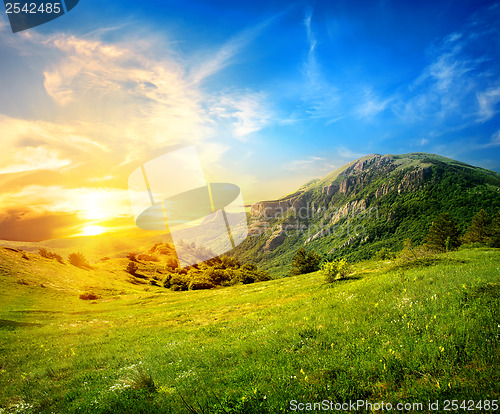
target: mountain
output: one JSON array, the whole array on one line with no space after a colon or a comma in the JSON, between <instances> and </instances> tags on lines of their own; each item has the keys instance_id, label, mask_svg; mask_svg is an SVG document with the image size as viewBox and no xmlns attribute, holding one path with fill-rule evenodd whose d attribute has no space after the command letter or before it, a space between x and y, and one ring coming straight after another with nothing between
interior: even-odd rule
<instances>
[{"instance_id":1,"label":"mountain","mask_svg":"<svg viewBox=\"0 0 500 414\"><path fill-rule=\"evenodd\" d=\"M258 202L252 206L249 216L249 237L230 253L242 260L250 260L269 271L275 276L282 276L288 273L293 254L301 247L335 258L344 257L352 261L368 259L383 247L395 251L401 249L406 238L418 245L422 242L434 218L441 212L449 212L464 231L474 214L483 208L491 215L500 208L500 174L437 155L424 153L410 153L398 155L371 154L353 161L323 177L309 182L293 193L276 200Z\"/></svg>"}]
</instances>

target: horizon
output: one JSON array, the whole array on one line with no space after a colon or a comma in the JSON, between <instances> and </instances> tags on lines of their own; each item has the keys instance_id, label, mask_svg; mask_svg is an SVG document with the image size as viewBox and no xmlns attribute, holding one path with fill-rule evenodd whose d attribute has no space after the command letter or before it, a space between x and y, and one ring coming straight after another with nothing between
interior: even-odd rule
<instances>
[{"instance_id":1,"label":"horizon","mask_svg":"<svg viewBox=\"0 0 500 414\"><path fill-rule=\"evenodd\" d=\"M500 17L500 3L466 1L459 4L411 3L386 0L356 3L346 1L306 3L202 2L107 2L87 0L63 17L24 32L12 33L5 13L0 19L0 72L4 81L0 86L0 238L52 239L113 234L148 238L150 233L135 228L126 181L133 170L149 160L181 147L196 144L207 181L236 183L241 188L245 204L278 198L367 154L402 154L420 152L439 155L500 173L500 33L496 23Z\"/></svg>"}]
</instances>

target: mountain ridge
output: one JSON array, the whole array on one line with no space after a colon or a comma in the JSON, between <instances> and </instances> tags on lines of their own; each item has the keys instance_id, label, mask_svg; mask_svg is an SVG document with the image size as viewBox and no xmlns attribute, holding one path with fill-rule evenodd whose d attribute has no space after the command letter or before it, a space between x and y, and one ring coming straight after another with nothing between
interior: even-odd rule
<instances>
[{"instance_id":1,"label":"mountain ridge","mask_svg":"<svg viewBox=\"0 0 500 414\"><path fill-rule=\"evenodd\" d=\"M262 201L253 205L249 215L249 238L232 252L236 257L246 260L250 259L263 266L278 275L283 275L291 260L291 255L300 247L313 248L321 253L348 257L352 260L368 259L380 248L401 249L405 238L409 238L415 243L421 243L435 215L445 211L452 213L463 230L477 210L483 208L491 214L500 209L500 174L498 173L435 154L421 153L400 154L370 154L354 160L318 179L310 181L294 192L275 200Z\"/></svg>"}]
</instances>

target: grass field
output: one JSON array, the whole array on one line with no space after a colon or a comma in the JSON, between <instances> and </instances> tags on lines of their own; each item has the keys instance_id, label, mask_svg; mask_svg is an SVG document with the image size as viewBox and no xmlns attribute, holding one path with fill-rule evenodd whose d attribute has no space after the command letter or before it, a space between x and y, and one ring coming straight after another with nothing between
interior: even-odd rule
<instances>
[{"instance_id":1,"label":"grass field","mask_svg":"<svg viewBox=\"0 0 500 414\"><path fill-rule=\"evenodd\" d=\"M327 285L319 272L295 277L204 291L173 292L159 287L131 284L118 261L97 265L94 270L83 270L32 255L0 249L0 413L268 413L291 412L290 401L304 402L366 400L373 402L422 402L426 408L429 400L498 400L500 395L500 251L493 249L462 250L399 266L391 262L361 262L354 267L355 273L347 280ZM79 299L79 292L92 290L102 297L93 301Z\"/></svg>"}]
</instances>

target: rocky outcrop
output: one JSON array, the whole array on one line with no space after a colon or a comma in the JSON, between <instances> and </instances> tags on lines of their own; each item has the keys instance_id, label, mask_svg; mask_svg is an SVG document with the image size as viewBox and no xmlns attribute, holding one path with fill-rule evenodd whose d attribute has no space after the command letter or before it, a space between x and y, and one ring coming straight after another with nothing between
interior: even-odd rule
<instances>
[{"instance_id":1,"label":"rocky outcrop","mask_svg":"<svg viewBox=\"0 0 500 414\"><path fill-rule=\"evenodd\" d=\"M336 184L331 184L324 186L322 189L322 194L327 196L331 196L335 194L338 190L339 192L339 186Z\"/></svg>"},{"instance_id":2,"label":"rocky outcrop","mask_svg":"<svg viewBox=\"0 0 500 414\"><path fill-rule=\"evenodd\" d=\"M331 216L330 224L333 225L341 219L347 216L354 216L366 210L367 204L365 199L353 201L346 204L333 212Z\"/></svg>"},{"instance_id":3,"label":"rocky outcrop","mask_svg":"<svg viewBox=\"0 0 500 414\"><path fill-rule=\"evenodd\" d=\"M309 243L321 237L331 234L331 230L336 223L343 218L348 217L348 218L353 218L362 213L366 211L367 207L367 203L365 199L361 199L347 203L338 209L333 209L327 213L330 219L326 227L323 228L311 236L306 239L304 244Z\"/></svg>"},{"instance_id":4,"label":"rocky outcrop","mask_svg":"<svg viewBox=\"0 0 500 414\"><path fill-rule=\"evenodd\" d=\"M251 214L253 218L258 217L261 219L267 220L278 219L282 217L291 209L295 209L296 211L303 207L307 206L307 202L305 198L298 195L294 197L288 199L269 201L264 201L256 203L251 207Z\"/></svg>"},{"instance_id":5,"label":"rocky outcrop","mask_svg":"<svg viewBox=\"0 0 500 414\"><path fill-rule=\"evenodd\" d=\"M264 247L264 250L267 251L275 249L277 247L282 244L286 237L286 233L283 230L282 226L280 225L271 235L267 241Z\"/></svg>"},{"instance_id":6,"label":"rocky outcrop","mask_svg":"<svg viewBox=\"0 0 500 414\"><path fill-rule=\"evenodd\" d=\"M383 184L381 187L377 188L377 189L374 194L376 199L384 196L395 189L396 188L392 185L388 184Z\"/></svg>"},{"instance_id":7,"label":"rocky outcrop","mask_svg":"<svg viewBox=\"0 0 500 414\"><path fill-rule=\"evenodd\" d=\"M431 172L430 168L419 168L419 169L412 171L407 172L403 177L397 188L399 194L403 192L414 191L418 190L422 186L425 179L429 176Z\"/></svg>"}]
</instances>

